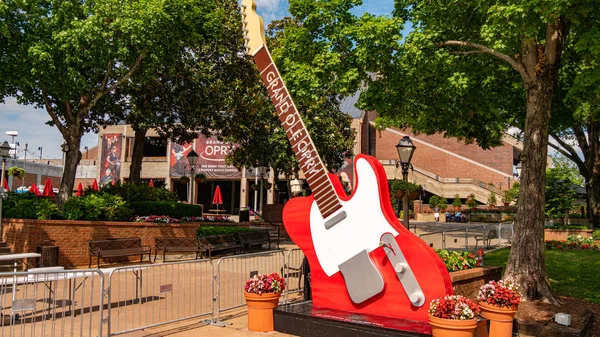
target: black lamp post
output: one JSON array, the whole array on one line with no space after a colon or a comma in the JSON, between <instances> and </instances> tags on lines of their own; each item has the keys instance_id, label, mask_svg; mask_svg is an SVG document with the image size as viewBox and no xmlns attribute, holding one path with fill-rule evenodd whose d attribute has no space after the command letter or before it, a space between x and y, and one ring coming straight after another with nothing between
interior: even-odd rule
<instances>
[{"instance_id":1,"label":"black lamp post","mask_svg":"<svg viewBox=\"0 0 600 337\"><path fill-rule=\"evenodd\" d=\"M408 136L404 136L399 142L396 146L401 165L402 171L403 180L408 181L408 172L409 168L412 169L412 166L410 162L416 148ZM403 221L408 230L409 228L408 205L408 193L405 193L403 199Z\"/></svg>"},{"instance_id":2,"label":"black lamp post","mask_svg":"<svg viewBox=\"0 0 600 337\"><path fill-rule=\"evenodd\" d=\"M194 150L191 150L186 157L189 165L191 174L190 185L190 204L194 203L194 174L196 167L197 161L199 156L198 155Z\"/></svg>"},{"instance_id":3,"label":"black lamp post","mask_svg":"<svg viewBox=\"0 0 600 337\"><path fill-rule=\"evenodd\" d=\"M5 162L7 157L9 157L10 150L11 148L8 142L4 141L0 147L0 156L2 159L2 168L0 181L0 185L4 183L5 175Z\"/></svg>"}]
</instances>

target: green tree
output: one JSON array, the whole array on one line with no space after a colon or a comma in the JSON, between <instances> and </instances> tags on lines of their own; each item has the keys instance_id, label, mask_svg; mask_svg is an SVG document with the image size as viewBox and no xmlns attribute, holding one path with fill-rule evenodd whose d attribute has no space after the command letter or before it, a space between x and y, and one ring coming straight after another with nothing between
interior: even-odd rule
<instances>
[{"instance_id":1,"label":"green tree","mask_svg":"<svg viewBox=\"0 0 600 337\"><path fill-rule=\"evenodd\" d=\"M576 191L573 187L574 183L572 179L572 171L563 167L556 167L547 170L546 181L546 194L545 213L548 218L560 218L565 224L576 196Z\"/></svg>"},{"instance_id":2,"label":"green tree","mask_svg":"<svg viewBox=\"0 0 600 337\"><path fill-rule=\"evenodd\" d=\"M197 35L208 35L221 25L219 3L215 1L185 0L166 0L118 1L114 0L49 2L40 0L26 1L10 1L0 3L0 82L0 99L8 95L15 96L20 104L31 104L46 110L50 118L49 124L58 128L66 143L65 166L58 197L62 204L72 193L77 165L82 156L79 150L82 135L87 132L94 131L119 107L114 99L104 99L116 91L144 66L145 62L169 59L170 54L187 47L187 42L197 39Z\"/></svg>"}]
</instances>

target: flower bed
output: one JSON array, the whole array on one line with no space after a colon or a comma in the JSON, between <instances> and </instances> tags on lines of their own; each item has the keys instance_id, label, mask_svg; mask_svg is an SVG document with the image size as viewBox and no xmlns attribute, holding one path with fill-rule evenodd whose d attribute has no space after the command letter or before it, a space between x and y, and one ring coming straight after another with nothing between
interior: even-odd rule
<instances>
[{"instance_id":1,"label":"flower bed","mask_svg":"<svg viewBox=\"0 0 600 337\"><path fill-rule=\"evenodd\" d=\"M172 223L197 222L217 222L221 223L226 222L233 222L233 219L231 219L227 216L207 216L207 215L195 217L183 217L180 219L170 217L166 215L149 215L147 216L136 216L132 218L132 221L137 222L163 223L169 224Z\"/></svg>"},{"instance_id":2,"label":"flower bed","mask_svg":"<svg viewBox=\"0 0 600 337\"><path fill-rule=\"evenodd\" d=\"M567 240L547 240L545 243L547 249L555 249L559 250L566 249L579 249L583 250L588 249L593 249L600 250L600 241L595 240L593 237L584 237L580 235L572 235L568 236Z\"/></svg>"},{"instance_id":3,"label":"flower bed","mask_svg":"<svg viewBox=\"0 0 600 337\"><path fill-rule=\"evenodd\" d=\"M440 257L444 263L449 272L470 269L479 266L479 264L476 258L475 254L467 251L460 252L437 249L435 251Z\"/></svg>"}]
</instances>

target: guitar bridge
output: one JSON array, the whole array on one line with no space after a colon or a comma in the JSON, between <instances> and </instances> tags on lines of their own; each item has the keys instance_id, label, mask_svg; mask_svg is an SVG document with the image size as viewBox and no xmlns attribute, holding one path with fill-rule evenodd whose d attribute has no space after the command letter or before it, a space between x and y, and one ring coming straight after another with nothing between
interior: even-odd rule
<instances>
[{"instance_id":1,"label":"guitar bridge","mask_svg":"<svg viewBox=\"0 0 600 337\"><path fill-rule=\"evenodd\" d=\"M403 287L411 303L417 307L421 307L425 302L425 296L406 259L396 241L394 236L390 233L382 235L381 240L383 248L389 260L395 271L397 276Z\"/></svg>"}]
</instances>

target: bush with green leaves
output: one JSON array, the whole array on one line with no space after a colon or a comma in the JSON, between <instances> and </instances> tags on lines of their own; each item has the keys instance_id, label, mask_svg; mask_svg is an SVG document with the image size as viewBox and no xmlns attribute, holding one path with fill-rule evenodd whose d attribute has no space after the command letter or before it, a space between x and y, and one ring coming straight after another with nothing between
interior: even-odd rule
<instances>
[{"instance_id":1,"label":"bush with green leaves","mask_svg":"<svg viewBox=\"0 0 600 337\"><path fill-rule=\"evenodd\" d=\"M436 249L436 252L440 257L444 263L449 272L457 271L462 270L469 269L473 268L477 266L477 262L476 257L473 253L466 251L461 252L444 250Z\"/></svg>"},{"instance_id":2,"label":"bush with green leaves","mask_svg":"<svg viewBox=\"0 0 600 337\"><path fill-rule=\"evenodd\" d=\"M97 221L101 220L108 221L128 221L133 214L127 203L121 197L114 195L102 193L95 193L86 195L82 197L72 197L63 205L63 215L66 219L73 220L80 220Z\"/></svg>"},{"instance_id":3,"label":"bush with green leaves","mask_svg":"<svg viewBox=\"0 0 600 337\"><path fill-rule=\"evenodd\" d=\"M443 197L439 199L439 207L443 210L447 208L448 204L447 198Z\"/></svg>"},{"instance_id":4,"label":"bush with green leaves","mask_svg":"<svg viewBox=\"0 0 600 337\"><path fill-rule=\"evenodd\" d=\"M8 197L3 203L3 217L9 218L32 219L44 220L55 219L61 219L61 214L57 206L52 199L38 197L30 193L18 193L11 192Z\"/></svg>"},{"instance_id":5,"label":"bush with green leaves","mask_svg":"<svg viewBox=\"0 0 600 337\"><path fill-rule=\"evenodd\" d=\"M496 193L493 191L492 191L489 196L487 201L489 205L495 205L497 202Z\"/></svg>"},{"instance_id":6,"label":"bush with green leaves","mask_svg":"<svg viewBox=\"0 0 600 337\"><path fill-rule=\"evenodd\" d=\"M97 192L93 191L89 186L84 195L92 194L96 194L100 193L105 194L117 195L127 202L158 201L178 201L178 197L176 193L170 191L164 188L148 186L147 184L119 183L113 184L115 185L108 184L104 186Z\"/></svg>"},{"instance_id":7,"label":"bush with green leaves","mask_svg":"<svg viewBox=\"0 0 600 337\"><path fill-rule=\"evenodd\" d=\"M595 230L592 234L592 238L595 240L600 240L600 230Z\"/></svg>"},{"instance_id":8,"label":"bush with green leaves","mask_svg":"<svg viewBox=\"0 0 600 337\"><path fill-rule=\"evenodd\" d=\"M391 191L402 190L400 191L411 192L415 192L420 190L421 186L404 180L394 180L390 182L391 187Z\"/></svg>"},{"instance_id":9,"label":"bush with green leaves","mask_svg":"<svg viewBox=\"0 0 600 337\"><path fill-rule=\"evenodd\" d=\"M454 197L452 204L453 206L458 207L462 206L462 203L460 198L458 194L455 194Z\"/></svg>"},{"instance_id":10,"label":"bush with green leaves","mask_svg":"<svg viewBox=\"0 0 600 337\"><path fill-rule=\"evenodd\" d=\"M204 237L212 235L233 234L244 232L248 232L255 231L255 229L243 227L233 226L203 226L198 229L196 233L198 237Z\"/></svg>"},{"instance_id":11,"label":"bush with green leaves","mask_svg":"<svg viewBox=\"0 0 600 337\"><path fill-rule=\"evenodd\" d=\"M163 215L179 219L185 217L197 217L202 216L203 210L202 205L163 201L143 201L139 202L129 202L129 205L134 215L138 216L157 215Z\"/></svg>"},{"instance_id":12,"label":"bush with green leaves","mask_svg":"<svg viewBox=\"0 0 600 337\"><path fill-rule=\"evenodd\" d=\"M439 197L434 195L435 196L431 196L429 200L429 207L433 209L434 208L439 206L440 204L440 199Z\"/></svg>"}]
</instances>

